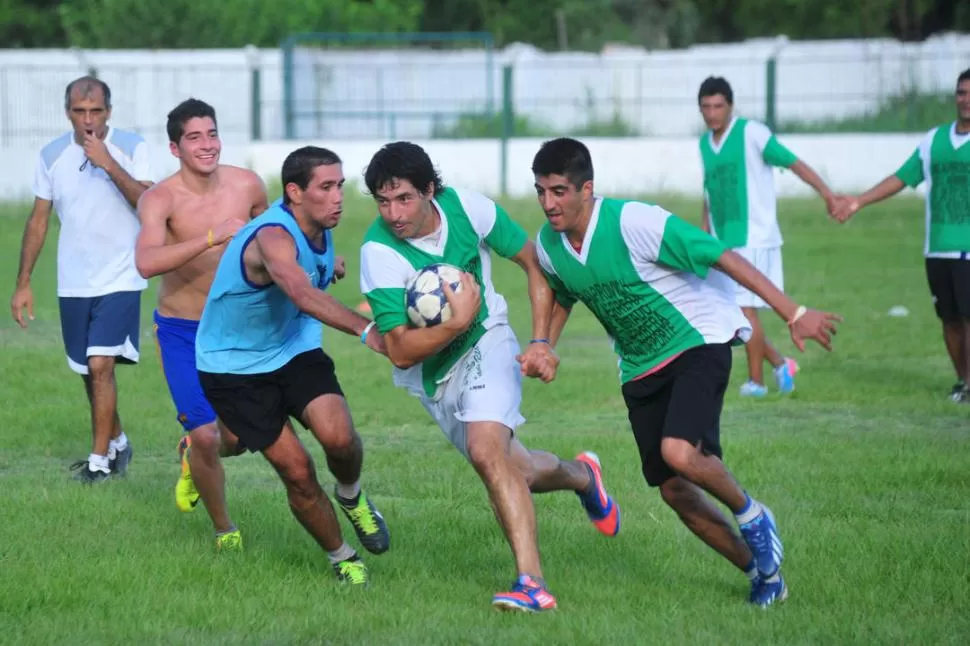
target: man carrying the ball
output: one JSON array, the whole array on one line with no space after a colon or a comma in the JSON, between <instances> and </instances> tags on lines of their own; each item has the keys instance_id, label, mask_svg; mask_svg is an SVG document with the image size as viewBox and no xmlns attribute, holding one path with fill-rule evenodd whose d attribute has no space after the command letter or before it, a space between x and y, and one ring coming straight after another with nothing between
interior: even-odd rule
<instances>
[{"instance_id":1,"label":"man carrying the ball","mask_svg":"<svg viewBox=\"0 0 970 646\"><path fill-rule=\"evenodd\" d=\"M538 234L537 254L557 299L551 314L550 341L555 344L575 303L582 300L609 333L620 360L622 390L647 485L659 488L662 497L691 531L746 574L751 582L750 602L765 607L788 596L780 570L784 550L771 512L743 490L721 462L720 414L731 371L732 347L751 338L751 325L735 301L732 279L758 295L789 323L793 342L801 351L808 337L830 350L838 316L798 306L756 268L711 235L659 207L640 202L603 198L593 194L593 167L588 149L578 140L563 138L545 142L533 160L537 198L548 220ZM705 491L731 509L741 530L739 537L719 509L704 495ZM522 363L527 374L544 374L558 367Z\"/></svg>"},{"instance_id":2,"label":"man carrying the ball","mask_svg":"<svg viewBox=\"0 0 970 646\"><path fill-rule=\"evenodd\" d=\"M361 250L361 290L372 309L394 368L394 383L417 396L449 440L473 466L483 482L515 558L518 576L510 591L494 595L492 603L496 608L537 612L556 608L556 601L544 582L537 545L535 512L530 492L575 491L594 526L608 537L619 531L619 508L605 491L598 457L586 451L570 462L549 453L527 450L516 437L515 429L525 421L519 411L522 373L517 357L539 367L533 375L547 382L558 362L547 340L553 296L538 264L534 244L500 206L479 193L444 186L424 149L405 141L386 145L374 155L365 172L365 182L381 213L368 231ZM458 290L443 286L450 312L422 327L410 325L406 301L407 283L425 267L443 263L462 269ZM533 338L523 354L508 321L506 302L491 282L491 251L520 265L527 275L533 314Z\"/></svg>"}]
</instances>

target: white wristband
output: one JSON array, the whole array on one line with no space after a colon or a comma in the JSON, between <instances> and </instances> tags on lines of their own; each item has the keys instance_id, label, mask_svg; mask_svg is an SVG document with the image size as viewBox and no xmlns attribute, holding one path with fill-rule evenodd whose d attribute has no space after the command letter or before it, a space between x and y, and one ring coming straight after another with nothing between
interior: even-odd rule
<instances>
[{"instance_id":1,"label":"white wristband","mask_svg":"<svg viewBox=\"0 0 970 646\"><path fill-rule=\"evenodd\" d=\"M371 321L363 330L360 336L360 340L362 344L366 344L366 339L369 332L374 326L376 323L375 321Z\"/></svg>"},{"instance_id":2,"label":"white wristband","mask_svg":"<svg viewBox=\"0 0 970 646\"><path fill-rule=\"evenodd\" d=\"M795 322L800 318L807 312L807 308L803 305L799 305L794 314L788 324L790 326L794 325Z\"/></svg>"}]
</instances>

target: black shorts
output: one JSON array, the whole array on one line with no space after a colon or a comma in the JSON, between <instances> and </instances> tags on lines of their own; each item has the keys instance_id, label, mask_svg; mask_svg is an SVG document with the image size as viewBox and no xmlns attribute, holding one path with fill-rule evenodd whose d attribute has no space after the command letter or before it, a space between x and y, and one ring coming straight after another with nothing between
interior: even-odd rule
<instances>
[{"instance_id":1,"label":"black shorts","mask_svg":"<svg viewBox=\"0 0 970 646\"><path fill-rule=\"evenodd\" d=\"M952 258L926 258L925 263L927 277L937 316L944 322L955 322L963 320L970 320L970 259Z\"/></svg>"},{"instance_id":2,"label":"black shorts","mask_svg":"<svg viewBox=\"0 0 970 646\"><path fill-rule=\"evenodd\" d=\"M272 445L279 437L288 418L293 417L306 427L303 414L308 404L319 396L331 394L344 396L335 373L334 361L321 349L315 349L298 355L276 371L259 374L221 374L199 371L200 382L205 395L221 421L252 452L260 451Z\"/></svg>"},{"instance_id":3,"label":"black shorts","mask_svg":"<svg viewBox=\"0 0 970 646\"><path fill-rule=\"evenodd\" d=\"M688 350L655 373L623 384L622 392L628 411L628 416L640 454L643 474L649 486L657 487L677 475L663 459L661 452L661 439L668 437L682 439L700 447L703 453L721 458L720 433L720 417L732 367L732 352L730 343L702 345Z\"/></svg>"}]
</instances>

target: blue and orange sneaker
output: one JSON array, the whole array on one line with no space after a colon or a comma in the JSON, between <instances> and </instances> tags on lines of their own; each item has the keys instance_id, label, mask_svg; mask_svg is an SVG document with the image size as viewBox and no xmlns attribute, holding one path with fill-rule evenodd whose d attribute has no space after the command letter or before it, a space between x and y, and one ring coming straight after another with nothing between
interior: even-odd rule
<instances>
[{"instance_id":1,"label":"blue and orange sneaker","mask_svg":"<svg viewBox=\"0 0 970 646\"><path fill-rule=\"evenodd\" d=\"M799 370L799 365L794 359L785 357L782 365L774 369L774 375L779 392L786 394L795 391L794 376Z\"/></svg>"},{"instance_id":2,"label":"blue and orange sneaker","mask_svg":"<svg viewBox=\"0 0 970 646\"><path fill-rule=\"evenodd\" d=\"M603 482L601 464L597 455L589 450L576 456L576 460L586 465L590 473L591 479L591 485L588 491L576 493L590 520L599 531L607 536L616 536L620 529L620 509L618 505L608 494Z\"/></svg>"},{"instance_id":3,"label":"blue and orange sneaker","mask_svg":"<svg viewBox=\"0 0 970 646\"><path fill-rule=\"evenodd\" d=\"M528 612L532 613L556 609L557 605L555 597L549 592L547 588L528 575L520 575L514 584L511 591L494 595L492 604L496 609Z\"/></svg>"}]
</instances>

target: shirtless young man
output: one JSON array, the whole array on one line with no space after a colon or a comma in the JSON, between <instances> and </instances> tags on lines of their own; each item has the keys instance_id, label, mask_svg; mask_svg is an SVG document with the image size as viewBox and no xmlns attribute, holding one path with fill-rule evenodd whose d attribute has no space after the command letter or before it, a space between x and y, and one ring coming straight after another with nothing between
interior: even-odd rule
<instances>
[{"instance_id":1,"label":"shirtless young man","mask_svg":"<svg viewBox=\"0 0 970 646\"><path fill-rule=\"evenodd\" d=\"M201 497L215 528L217 549L241 549L241 537L226 510L224 474L219 455L233 455L242 452L235 437L221 426L200 385L195 360L196 333L213 278L227 241L247 222L268 208L266 189L260 177L248 170L219 163L221 149L214 108L202 101L190 98L176 106L168 115L167 130L172 154L179 159L181 169L144 193L137 206L141 225L136 247L136 266L142 277L162 276L153 323L163 369L178 416L185 432L178 446L183 469L176 487L176 505L183 512L192 511Z\"/></svg>"}]
</instances>

